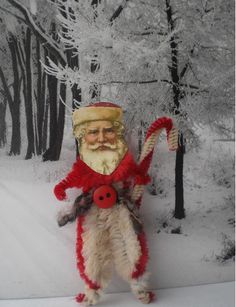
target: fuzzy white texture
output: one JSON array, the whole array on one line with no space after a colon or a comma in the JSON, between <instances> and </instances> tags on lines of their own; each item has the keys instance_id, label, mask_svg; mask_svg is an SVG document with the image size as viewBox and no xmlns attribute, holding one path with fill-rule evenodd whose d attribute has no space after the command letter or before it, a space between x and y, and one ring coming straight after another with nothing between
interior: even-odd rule
<instances>
[{"instance_id":1,"label":"fuzzy white texture","mask_svg":"<svg viewBox=\"0 0 236 307\"><path fill-rule=\"evenodd\" d=\"M37 0L29 0L30 10L33 15L36 15L37 11Z\"/></svg>"},{"instance_id":2,"label":"fuzzy white texture","mask_svg":"<svg viewBox=\"0 0 236 307\"><path fill-rule=\"evenodd\" d=\"M84 232L82 236L84 244L82 251L85 261L85 272L92 281L96 281L104 287L105 287L111 277L113 261L118 272L125 280L130 281L131 275L141 254L140 245L136 235L134 232L132 222L127 208L122 205L116 207L108 209L100 209L96 207L92 208L86 217L83 226Z\"/></svg>"},{"instance_id":3,"label":"fuzzy white texture","mask_svg":"<svg viewBox=\"0 0 236 307\"><path fill-rule=\"evenodd\" d=\"M147 291L148 275L146 274L135 280L131 279L132 272L136 270L135 264L137 264L141 254L141 248L137 236L134 231L129 211L124 205L121 204L109 209L101 209L95 206L89 211L82 225L83 231L82 237L83 241L82 254L84 259L85 275L93 282L95 282L102 287L98 291L92 290L85 286L85 290L84 292L86 296L84 304L88 306L89 302L93 303L98 300L102 291L104 291L111 279L114 265L117 272L125 281L129 283L135 296L139 297L141 292L144 300L149 300L149 295Z\"/></svg>"}]
</instances>

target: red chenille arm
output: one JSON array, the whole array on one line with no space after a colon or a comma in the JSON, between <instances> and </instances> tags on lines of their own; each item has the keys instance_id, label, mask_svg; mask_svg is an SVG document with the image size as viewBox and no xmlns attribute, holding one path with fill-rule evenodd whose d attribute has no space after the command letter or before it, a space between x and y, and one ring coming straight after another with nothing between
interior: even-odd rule
<instances>
[{"instance_id":1,"label":"red chenille arm","mask_svg":"<svg viewBox=\"0 0 236 307\"><path fill-rule=\"evenodd\" d=\"M77 168L77 162L74 164L72 169L65 178L58 183L54 188L54 193L57 199L61 201L65 199L66 199L66 191L68 188L72 188L76 186L78 183L79 176Z\"/></svg>"}]
</instances>

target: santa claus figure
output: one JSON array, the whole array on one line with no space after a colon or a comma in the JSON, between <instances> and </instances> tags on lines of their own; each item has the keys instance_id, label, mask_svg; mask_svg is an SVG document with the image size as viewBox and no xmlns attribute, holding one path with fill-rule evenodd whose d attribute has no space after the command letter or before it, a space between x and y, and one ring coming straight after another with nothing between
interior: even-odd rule
<instances>
[{"instance_id":1,"label":"santa claus figure","mask_svg":"<svg viewBox=\"0 0 236 307\"><path fill-rule=\"evenodd\" d=\"M82 194L76 199L74 210L72 215L77 216L77 243L76 248L77 264L81 277L85 283L85 291L77 296L77 301L87 305L95 304L111 278L113 264L121 277L128 282L135 297L143 303L150 303L153 298L153 293L147 290L147 279L146 268L148 257L148 251L144 231L134 203L131 199L131 192L135 184L144 185L150 180L136 164L124 138L123 112L119 106L108 102L101 102L74 110L73 123L74 134L79 144L79 151L80 155L69 174L60 183L55 186L54 193L59 200L64 200L66 196L66 189L75 187L82 190Z\"/></svg>"}]
</instances>

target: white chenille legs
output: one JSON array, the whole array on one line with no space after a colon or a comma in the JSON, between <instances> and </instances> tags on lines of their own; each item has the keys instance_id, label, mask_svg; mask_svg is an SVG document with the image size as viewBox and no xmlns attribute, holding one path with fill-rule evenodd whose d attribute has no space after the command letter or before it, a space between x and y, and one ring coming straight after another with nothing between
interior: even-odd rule
<instances>
[{"instance_id":1,"label":"white chenille legs","mask_svg":"<svg viewBox=\"0 0 236 307\"><path fill-rule=\"evenodd\" d=\"M79 219L77 233L77 250L78 266L80 273L86 284L85 293L77 295L77 301L81 302L85 305L93 305L97 303L101 294L103 289L107 286L111 278L113 262L118 273L125 281L129 282L133 293L142 303L149 303L151 300L151 294L147 290L147 278L144 273L147 257L145 254L140 237L135 233L130 213L126 206L122 205L117 205L109 209L101 209L95 206L91 208L87 215Z\"/></svg>"},{"instance_id":2,"label":"white chenille legs","mask_svg":"<svg viewBox=\"0 0 236 307\"><path fill-rule=\"evenodd\" d=\"M114 263L117 271L125 281L131 282L132 271L133 273L135 266L139 259L141 254L141 249L139 241L135 232L133 228L133 224L130 215L129 210L123 205L115 206L109 220L110 224L110 233L111 247L113 258Z\"/></svg>"},{"instance_id":3,"label":"white chenille legs","mask_svg":"<svg viewBox=\"0 0 236 307\"><path fill-rule=\"evenodd\" d=\"M125 206L121 205L116 207L112 213L116 218L113 223L110 229L111 247L114 261L116 269L118 273L125 281L129 282L132 291L136 298L145 304L150 303L153 299L153 294L147 290L148 276L149 274L145 273L140 270L140 276L137 272L137 265L140 261L143 266L145 261L147 257L145 254L146 250L143 250L142 246L137 234L135 233L132 220L130 216L129 210ZM135 277L135 273L137 273L137 277Z\"/></svg>"},{"instance_id":4,"label":"white chenille legs","mask_svg":"<svg viewBox=\"0 0 236 307\"><path fill-rule=\"evenodd\" d=\"M85 305L93 305L97 303L102 292L109 282L111 278L112 270L112 255L110 249L110 244L109 231L105 228L108 211L100 212L96 206L93 206L85 217L81 217L78 222L77 235L77 251L78 267L81 276L86 283L85 292L77 296L77 301L81 302Z\"/></svg>"}]
</instances>

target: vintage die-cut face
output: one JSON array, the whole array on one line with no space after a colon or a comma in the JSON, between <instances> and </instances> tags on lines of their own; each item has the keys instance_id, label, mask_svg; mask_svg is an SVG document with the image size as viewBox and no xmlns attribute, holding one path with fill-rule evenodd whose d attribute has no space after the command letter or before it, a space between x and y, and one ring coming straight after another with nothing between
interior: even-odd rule
<instances>
[{"instance_id":1,"label":"vintage die-cut face","mask_svg":"<svg viewBox=\"0 0 236 307\"><path fill-rule=\"evenodd\" d=\"M118 136L117 135L117 130L112 123L113 122L107 121L94 121L96 122L92 122L88 123L86 129L84 138L86 143L87 143L88 148L95 150L98 149L104 151L102 150L114 149L116 146Z\"/></svg>"},{"instance_id":2,"label":"vintage die-cut face","mask_svg":"<svg viewBox=\"0 0 236 307\"><path fill-rule=\"evenodd\" d=\"M79 140L80 146L79 153L80 151L80 158L89 166L94 170L99 173L104 174L111 174L116 168L124 156L127 151L127 145L123 137L123 126L110 121L93 121L86 123L83 127L79 127L75 132L75 136L80 136ZM83 133L81 135L81 129L83 129Z\"/></svg>"}]
</instances>

